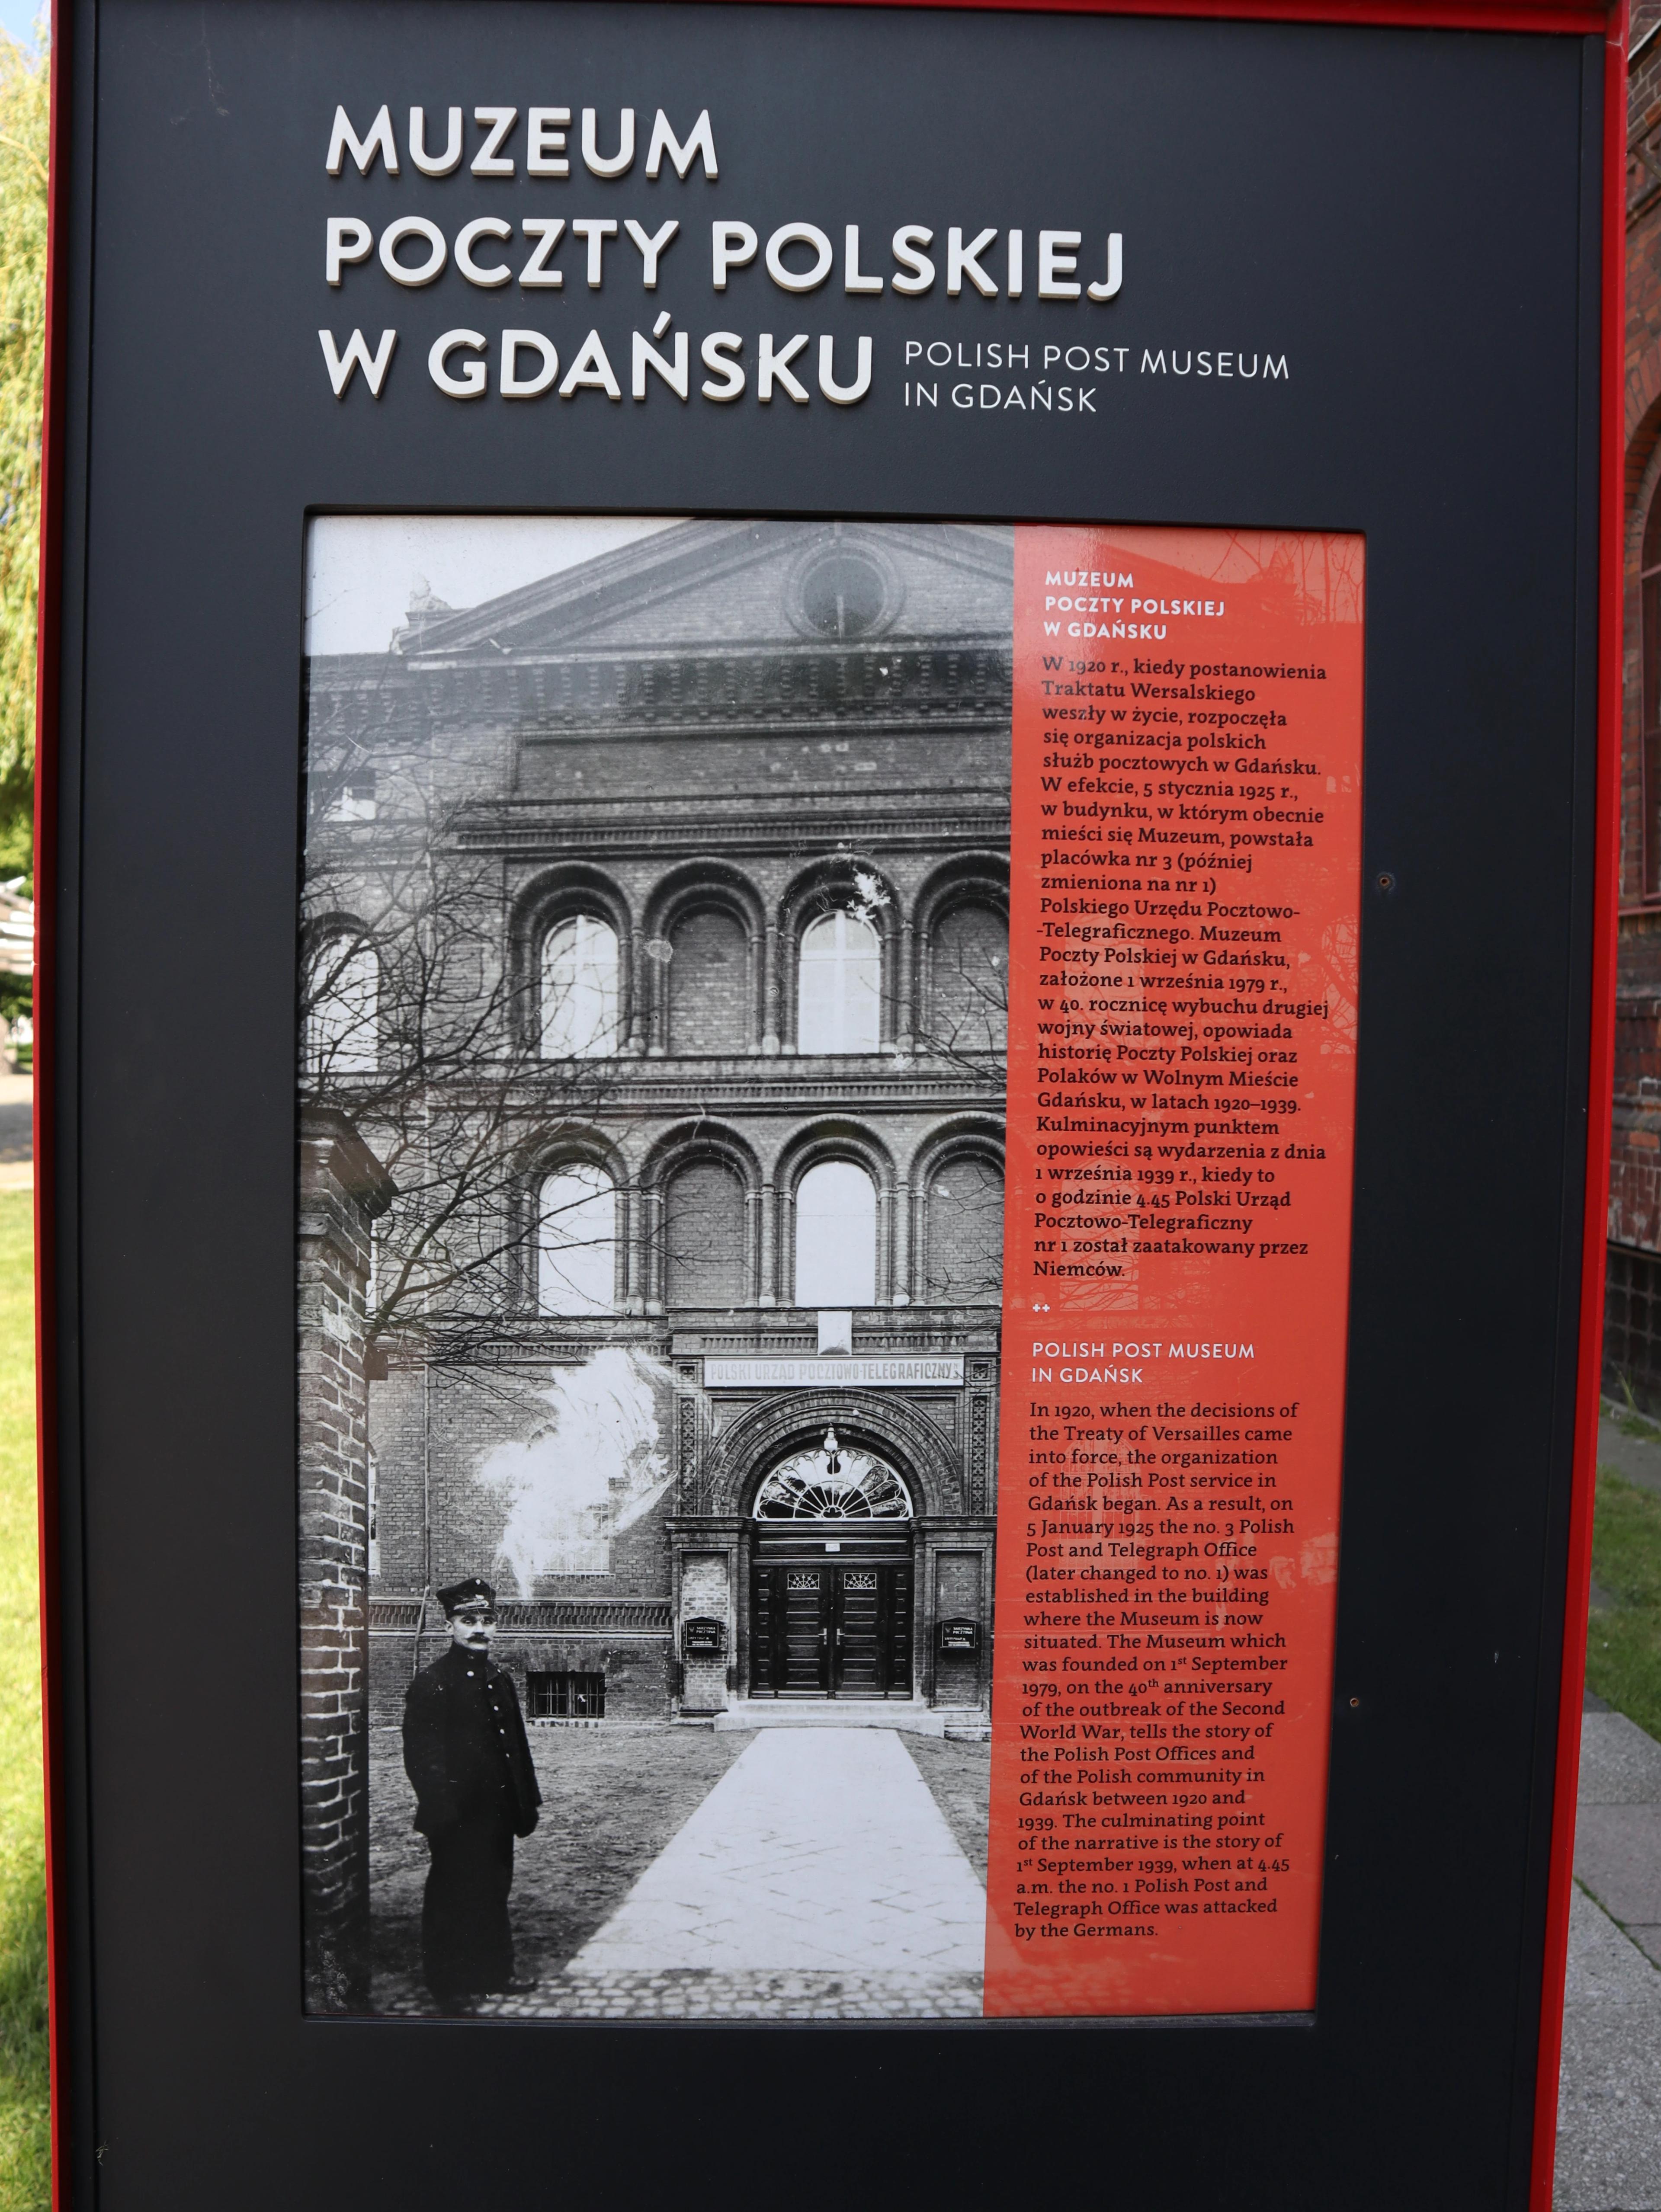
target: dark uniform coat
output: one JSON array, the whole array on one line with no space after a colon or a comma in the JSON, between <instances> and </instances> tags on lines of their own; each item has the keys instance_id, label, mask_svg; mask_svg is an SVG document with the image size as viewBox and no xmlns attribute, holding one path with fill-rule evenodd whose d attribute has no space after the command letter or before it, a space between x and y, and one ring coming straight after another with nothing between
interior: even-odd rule
<instances>
[{"instance_id":1,"label":"dark uniform coat","mask_svg":"<svg viewBox=\"0 0 1661 2212\"><path fill-rule=\"evenodd\" d=\"M418 1801L415 1827L429 1839L431 1863L423 1899L423 1942L425 1977L435 1997L446 2005L505 1988L513 1976L513 1950L506 1904L512 1880L514 1838L528 1835L537 1826L540 1796L513 1680L485 1656L453 1644L438 1661L415 1676L407 1692L404 1727L405 1765Z\"/></svg>"}]
</instances>

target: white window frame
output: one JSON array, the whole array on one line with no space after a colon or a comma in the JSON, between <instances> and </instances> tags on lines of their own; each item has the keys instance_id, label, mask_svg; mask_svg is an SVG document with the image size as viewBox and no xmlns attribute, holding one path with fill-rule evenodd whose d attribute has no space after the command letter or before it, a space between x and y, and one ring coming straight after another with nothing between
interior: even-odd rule
<instances>
[{"instance_id":1,"label":"white window frame","mask_svg":"<svg viewBox=\"0 0 1661 2212\"><path fill-rule=\"evenodd\" d=\"M815 919L802 933L798 956L797 1050L806 1054L873 1053L880 1048L882 967L881 934L867 921L843 907Z\"/></svg>"}]
</instances>

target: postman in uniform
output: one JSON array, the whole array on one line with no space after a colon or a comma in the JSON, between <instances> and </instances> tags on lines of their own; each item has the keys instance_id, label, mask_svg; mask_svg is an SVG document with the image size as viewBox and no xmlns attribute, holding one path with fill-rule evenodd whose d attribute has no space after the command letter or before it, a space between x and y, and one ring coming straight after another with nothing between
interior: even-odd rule
<instances>
[{"instance_id":1,"label":"postman in uniform","mask_svg":"<svg viewBox=\"0 0 1661 2212\"><path fill-rule=\"evenodd\" d=\"M496 1622L495 1590L480 1577L469 1577L436 1593L449 1623L452 1642L441 1657L415 1677L407 1692L404 1725L404 1763L418 1802L415 1827L429 1839L431 1860L423 1901L423 1950L425 1980L441 2008L453 2010L514 1984L514 1956L507 1902L513 1879L514 1838L528 1836L538 1824L540 1797L514 1680L489 1657Z\"/></svg>"}]
</instances>

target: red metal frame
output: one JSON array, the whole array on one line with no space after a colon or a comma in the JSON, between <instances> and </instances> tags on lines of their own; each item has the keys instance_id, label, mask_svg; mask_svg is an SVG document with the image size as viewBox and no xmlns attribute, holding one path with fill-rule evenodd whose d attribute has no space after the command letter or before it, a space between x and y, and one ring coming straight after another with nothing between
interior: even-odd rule
<instances>
[{"instance_id":1,"label":"red metal frame","mask_svg":"<svg viewBox=\"0 0 1661 2212\"><path fill-rule=\"evenodd\" d=\"M1617 15L1624 22L1625 0L1583 0L1583 5L1570 0L830 0L830 4L987 9L1012 11L1287 21L1439 29L1606 35Z\"/></svg>"},{"instance_id":2,"label":"red metal frame","mask_svg":"<svg viewBox=\"0 0 1661 2212\"><path fill-rule=\"evenodd\" d=\"M1605 42L1599 481L1600 480L1597 806L1587 1143L1575 1438L1549 1877L1529 2212L1551 2212L1580 1728L1584 1689L1604 1293L1605 1246L1613 1097L1621 750L1627 0L835 0L835 4L1016 9L1485 32L1603 36ZM68 9L51 0L51 138L36 730L35 1168L36 1348L53 2205L67 2207L65 2021L59 1986L63 1959L56 1901L63 1889L64 1830L58 1652L53 1109L55 1064L55 884L58 827L65 299Z\"/></svg>"},{"instance_id":3,"label":"red metal frame","mask_svg":"<svg viewBox=\"0 0 1661 2212\"><path fill-rule=\"evenodd\" d=\"M1628 11L1621 0L1606 31L1602 263L1597 779L1589 1103L1575 1444L1534 2133L1530 2212L1550 2212L1556 2140L1561 2053L1586 1643L1601 1376L1614 1060L1619 890L1621 711L1623 417Z\"/></svg>"}]
</instances>

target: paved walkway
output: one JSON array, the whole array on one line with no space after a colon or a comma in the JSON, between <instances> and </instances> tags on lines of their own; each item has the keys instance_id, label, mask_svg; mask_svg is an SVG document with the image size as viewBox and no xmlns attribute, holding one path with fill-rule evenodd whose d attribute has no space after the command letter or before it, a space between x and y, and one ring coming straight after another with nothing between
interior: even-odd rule
<instances>
[{"instance_id":1,"label":"paved walkway","mask_svg":"<svg viewBox=\"0 0 1661 2212\"><path fill-rule=\"evenodd\" d=\"M1628 1437L1623 1433L1617 1418L1606 1413L1600 1420L1597 1455L1599 1468L1609 1468L1628 1480L1653 1491L1661 1491L1661 1445L1646 1437Z\"/></svg>"},{"instance_id":2,"label":"paved walkway","mask_svg":"<svg viewBox=\"0 0 1661 2212\"><path fill-rule=\"evenodd\" d=\"M1621 1712L1592 1711L1583 1714L1575 1857L1576 1876L1654 1964L1661 1966L1661 1745Z\"/></svg>"},{"instance_id":3,"label":"paved walkway","mask_svg":"<svg viewBox=\"0 0 1661 2212\"><path fill-rule=\"evenodd\" d=\"M1582 1728L1574 1872L1580 1887L1573 1902L1566 1990L1555 2212L1661 2212L1661 1746L1626 1717L1590 1698ZM1661 1445L1625 1435L1607 1418L1600 1425L1598 1463L1649 1489L1661 1490Z\"/></svg>"},{"instance_id":4,"label":"paved walkway","mask_svg":"<svg viewBox=\"0 0 1661 2212\"><path fill-rule=\"evenodd\" d=\"M1584 1890L1573 1899L1567 1982L1554 2207L1556 2212L1656 2212L1661 2198L1661 1973Z\"/></svg>"},{"instance_id":5,"label":"paved walkway","mask_svg":"<svg viewBox=\"0 0 1661 2212\"><path fill-rule=\"evenodd\" d=\"M636 2017L851 2018L980 2015L985 1924L985 1894L897 1734L888 1729L818 1728L760 1732L567 1969L521 1998L499 2000L487 2008L495 2014Z\"/></svg>"}]
</instances>

